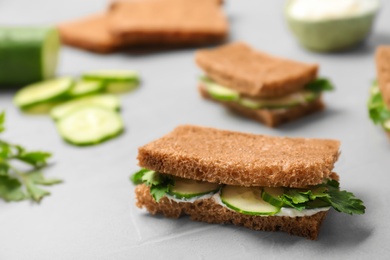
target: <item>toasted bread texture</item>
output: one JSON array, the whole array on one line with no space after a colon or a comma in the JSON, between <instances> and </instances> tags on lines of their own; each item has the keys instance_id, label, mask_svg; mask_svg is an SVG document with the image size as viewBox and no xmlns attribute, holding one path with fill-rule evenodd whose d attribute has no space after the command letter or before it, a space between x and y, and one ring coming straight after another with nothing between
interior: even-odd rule
<instances>
[{"instance_id":1,"label":"toasted bread texture","mask_svg":"<svg viewBox=\"0 0 390 260\"><path fill-rule=\"evenodd\" d=\"M139 148L138 160L141 167L185 178L210 182L244 186L291 187L303 187L320 184L326 179L331 179L333 166L339 155L340 141L320 139L290 138L275 137L220 130L216 129L189 125L184 125L176 128L170 133L146 145Z\"/></svg>"},{"instance_id":2,"label":"toasted bread texture","mask_svg":"<svg viewBox=\"0 0 390 260\"><path fill-rule=\"evenodd\" d=\"M109 27L112 33L125 41L129 45L172 45L176 46L199 45L221 42L227 37L228 29L228 22L222 11L219 1L201 0L148 0L146 1L126 1L116 2L111 5L109 13Z\"/></svg>"},{"instance_id":3,"label":"toasted bread texture","mask_svg":"<svg viewBox=\"0 0 390 260\"><path fill-rule=\"evenodd\" d=\"M221 224L232 224L245 227L250 229L262 231L283 231L292 235L301 236L313 240L317 239L320 229L321 224L327 214L327 210L311 216L301 217L288 217L272 216L266 217L246 215L230 210L216 203L212 198L195 201L194 203L180 202L176 202L164 197L157 203L150 194L149 188L143 184L137 186L135 191L137 201L136 205L140 208L146 208L152 214L162 214L166 217L173 218L178 218L183 215L188 215L192 220L210 223Z\"/></svg>"},{"instance_id":4,"label":"toasted bread texture","mask_svg":"<svg viewBox=\"0 0 390 260\"><path fill-rule=\"evenodd\" d=\"M390 109L390 46L381 46L377 48L376 53L377 78L379 85L381 91L385 102L388 108Z\"/></svg>"},{"instance_id":5,"label":"toasted bread texture","mask_svg":"<svg viewBox=\"0 0 390 260\"><path fill-rule=\"evenodd\" d=\"M195 56L196 62L210 78L220 84L240 92L241 94L253 97L277 97L286 95L303 89L306 84L314 80L317 76L318 65L312 64L308 64L279 58L260 52L256 51L244 43L238 42L211 49L206 49L197 51Z\"/></svg>"},{"instance_id":6,"label":"toasted bread texture","mask_svg":"<svg viewBox=\"0 0 390 260\"><path fill-rule=\"evenodd\" d=\"M96 14L83 18L73 21L63 23L58 26L60 34L61 40L64 44L79 48L85 49L94 52L105 53L114 51L123 46L123 42L121 40L109 33L107 26L107 17L105 13Z\"/></svg>"},{"instance_id":7,"label":"toasted bread texture","mask_svg":"<svg viewBox=\"0 0 390 260\"><path fill-rule=\"evenodd\" d=\"M255 109L247 108L235 102L225 102L216 100L211 97L207 92L203 86L199 86L199 91L202 97L204 98L221 104L240 115L250 118L265 124L270 127L276 127L284 123L296 120L307 115L323 110L325 106L320 97L313 101L309 103L295 106L291 108L287 109Z\"/></svg>"}]
</instances>

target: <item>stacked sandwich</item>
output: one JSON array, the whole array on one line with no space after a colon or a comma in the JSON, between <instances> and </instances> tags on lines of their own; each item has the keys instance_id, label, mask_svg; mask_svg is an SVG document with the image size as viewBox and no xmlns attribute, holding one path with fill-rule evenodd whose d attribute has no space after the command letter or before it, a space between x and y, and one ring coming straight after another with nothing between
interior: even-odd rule
<instances>
[{"instance_id":1,"label":"stacked sandwich","mask_svg":"<svg viewBox=\"0 0 390 260\"><path fill-rule=\"evenodd\" d=\"M119 1L112 3L107 12L93 15L74 21L64 23L59 26L60 35L63 43L76 47L100 53L111 52L123 48L151 46L158 47L164 46L171 47L194 46L221 42L226 38L228 29L227 21L221 9L220 1L214 0L144 0L140 1L133 0Z\"/></svg>"},{"instance_id":2,"label":"stacked sandwich","mask_svg":"<svg viewBox=\"0 0 390 260\"><path fill-rule=\"evenodd\" d=\"M377 48L376 54L377 80L373 82L370 92L370 98L368 104L370 118L374 121L375 124L379 124L383 127L387 134L390 139L390 46L382 46Z\"/></svg>"},{"instance_id":3,"label":"stacked sandwich","mask_svg":"<svg viewBox=\"0 0 390 260\"><path fill-rule=\"evenodd\" d=\"M321 99L322 92L333 88L329 80L317 78L318 65L308 64L275 57L255 50L243 43L233 43L213 49L200 50L196 54L196 62L207 75L200 79L199 90L203 97L220 103L232 110L261 122L269 126L274 127L284 122L291 121L303 116L323 109L324 105Z\"/></svg>"},{"instance_id":4,"label":"stacked sandwich","mask_svg":"<svg viewBox=\"0 0 390 260\"><path fill-rule=\"evenodd\" d=\"M132 180L137 184L136 189L137 207L146 209L152 214L161 213L167 217L176 218L187 214L194 220L212 223L240 225L254 230L273 231L283 231L310 239L317 239L320 226L331 206L338 211L350 214L363 214L365 208L360 200L351 193L339 190L338 175L332 172L333 166L339 155L339 142L334 140L270 137L187 125L177 127L173 132L140 148L138 156L139 164L143 169L133 175Z\"/></svg>"}]
</instances>

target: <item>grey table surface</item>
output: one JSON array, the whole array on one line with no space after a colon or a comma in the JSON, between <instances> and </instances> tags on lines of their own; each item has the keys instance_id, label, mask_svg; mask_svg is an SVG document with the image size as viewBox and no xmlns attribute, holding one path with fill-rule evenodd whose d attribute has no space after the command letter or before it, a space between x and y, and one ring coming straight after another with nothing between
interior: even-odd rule
<instances>
[{"instance_id":1,"label":"grey table surface","mask_svg":"<svg viewBox=\"0 0 390 260\"><path fill-rule=\"evenodd\" d=\"M282 15L283 1L228 0L224 7L230 19L231 40L243 40L263 51L297 60L320 63L321 75L331 78L337 87L336 91L325 95L327 111L283 126L277 129L270 129L253 121L235 116L216 104L201 99L196 91L197 79L201 72L193 62L195 48L138 55L123 52L106 55L100 55L65 47L61 51L58 75L79 75L84 71L95 69L136 69L142 76L142 84L138 90L122 96L122 113L126 126L126 132L118 138L98 146L81 148L70 146L61 140L52 121L46 116L31 116L20 113L12 104L13 92L1 90L0 95L0 109L7 111L7 130L1 137L29 148L48 150L54 152L53 165L47 171L47 175L64 179L65 183L51 188L52 195L44 199L39 205L28 202L12 203L0 202L0 259L218 259L284 259L288 258L311 259L369 259L390 259L390 219L389 194L390 144L382 130L372 124L367 115L366 104L370 82L375 76L373 54L378 44L390 44L390 6L383 6L371 36L365 43L349 51L335 54L319 54L306 51L299 46L288 30ZM324 222L319 239L315 242L281 233L258 232L235 226L198 223L185 218L175 220L149 216L146 212L135 207L134 187L129 181L129 175L138 169L136 160L138 147L161 136L180 124L194 124L253 133L281 136L296 136L340 139L342 155L334 168L341 176L341 185L365 201L367 208L366 215L350 216L332 211ZM0 24L40 25L51 24L104 10L107 1L0 0Z\"/></svg>"}]
</instances>

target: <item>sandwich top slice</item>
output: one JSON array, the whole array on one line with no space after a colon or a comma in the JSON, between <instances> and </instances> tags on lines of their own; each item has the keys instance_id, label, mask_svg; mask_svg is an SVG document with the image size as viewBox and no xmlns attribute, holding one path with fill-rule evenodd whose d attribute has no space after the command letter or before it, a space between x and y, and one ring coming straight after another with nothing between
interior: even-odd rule
<instances>
[{"instance_id":1,"label":"sandwich top slice","mask_svg":"<svg viewBox=\"0 0 390 260\"><path fill-rule=\"evenodd\" d=\"M206 75L200 79L199 90L203 97L217 101L242 114L262 122L269 126L274 127L284 122L293 120L307 114L320 110L324 108L321 98L322 91L334 89L329 80L317 78L318 65L293 61L272 56L255 50L243 43L238 42L211 49L200 50L196 54L196 62Z\"/></svg>"},{"instance_id":2,"label":"sandwich top slice","mask_svg":"<svg viewBox=\"0 0 390 260\"><path fill-rule=\"evenodd\" d=\"M389 137L390 139L390 46L382 46L377 48L376 53L377 79L374 81L370 90L370 97L368 103L369 114L371 118L375 124L380 124L384 129Z\"/></svg>"},{"instance_id":3,"label":"sandwich top slice","mask_svg":"<svg viewBox=\"0 0 390 260\"><path fill-rule=\"evenodd\" d=\"M89 16L72 21L64 22L58 26L60 34L61 40L64 44L75 47L84 49L90 51L102 53L106 53L114 51L124 46L123 41L122 41L110 33L108 29L107 18L106 13L102 13L98 14L90 15Z\"/></svg>"},{"instance_id":4,"label":"sandwich top slice","mask_svg":"<svg viewBox=\"0 0 390 260\"><path fill-rule=\"evenodd\" d=\"M228 31L228 23L220 5L220 1L212 0L149 0L147 1L119 1L112 4L109 11L109 27L111 32L125 41L130 46L148 45L157 46L165 45L172 46L191 46L215 43L223 41L227 37Z\"/></svg>"},{"instance_id":5,"label":"sandwich top slice","mask_svg":"<svg viewBox=\"0 0 390 260\"><path fill-rule=\"evenodd\" d=\"M187 214L194 220L212 223L241 225L255 230L274 231L283 231L310 239L317 239L320 226L331 206L338 211L350 214L363 214L365 209L361 200L355 198L353 194L339 189L338 175L333 172L333 166L339 155L340 142L332 140L274 137L227 131L188 125L178 127L163 137L139 148L138 160L142 169L131 177L136 186L137 207L145 208L152 214L161 213L167 217L176 218Z\"/></svg>"}]
</instances>

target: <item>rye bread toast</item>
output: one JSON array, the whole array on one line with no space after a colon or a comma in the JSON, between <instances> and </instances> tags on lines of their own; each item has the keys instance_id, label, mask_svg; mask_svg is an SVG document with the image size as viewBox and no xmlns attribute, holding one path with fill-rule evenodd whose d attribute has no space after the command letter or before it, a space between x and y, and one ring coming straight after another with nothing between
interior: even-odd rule
<instances>
[{"instance_id":1,"label":"rye bread toast","mask_svg":"<svg viewBox=\"0 0 390 260\"><path fill-rule=\"evenodd\" d=\"M293 235L304 237L313 240L317 239L320 229L321 224L327 214L327 211L322 211L311 216L299 217L293 217L271 216L266 217L241 214L237 212L228 209L215 202L212 198L206 199L198 200L193 203L181 202L176 202L164 197L157 203L150 194L150 190L146 185L142 184L137 186L135 191L137 202L137 207L141 208L145 208L152 214L162 214L166 217L173 218L178 218L184 215L188 215L192 220L217 224L232 224L245 227L251 229L261 231L283 231Z\"/></svg>"},{"instance_id":2,"label":"rye bread toast","mask_svg":"<svg viewBox=\"0 0 390 260\"><path fill-rule=\"evenodd\" d=\"M377 78L382 95L385 102L388 108L390 109L390 46L381 46L377 48L376 53Z\"/></svg>"},{"instance_id":3,"label":"rye bread toast","mask_svg":"<svg viewBox=\"0 0 390 260\"><path fill-rule=\"evenodd\" d=\"M242 133L188 125L184 125L176 128L170 133L157 140L139 148L138 159L140 167L189 179L240 186L293 187L297 188L320 184L326 179L331 179L333 166L339 155L340 141L320 139L289 138L275 137Z\"/></svg>"},{"instance_id":4,"label":"rye bread toast","mask_svg":"<svg viewBox=\"0 0 390 260\"><path fill-rule=\"evenodd\" d=\"M125 41L127 45L133 46L158 45L191 46L215 43L223 41L227 37L228 27L227 20L222 11L218 1L202 0L150 0L146 1L132 1L116 2L111 5L109 12L109 27L111 32Z\"/></svg>"},{"instance_id":5,"label":"rye bread toast","mask_svg":"<svg viewBox=\"0 0 390 260\"><path fill-rule=\"evenodd\" d=\"M221 104L240 115L250 118L265 124L270 127L276 127L284 123L296 120L307 115L323 110L325 106L320 97L309 103L295 106L291 108L285 109L255 109L247 108L235 102L228 102L220 101L216 100L210 96L206 90L200 85L198 89L202 97L204 98Z\"/></svg>"},{"instance_id":6,"label":"rye bread toast","mask_svg":"<svg viewBox=\"0 0 390 260\"><path fill-rule=\"evenodd\" d=\"M110 33L107 27L107 15L104 13L92 15L73 21L63 23L58 26L61 39L62 43L71 46L95 52L106 53L114 51L118 49L124 45L122 41Z\"/></svg>"},{"instance_id":7,"label":"rye bread toast","mask_svg":"<svg viewBox=\"0 0 390 260\"><path fill-rule=\"evenodd\" d=\"M195 58L197 63L211 79L220 84L240 92L241 94L253 97L278 97L293 93L303 89L306 84L314 80L317 76L318 65L313 64L309 64L283 59L259 52L240 42L236 42L212 49L206 49L197 51Z\"/></svg>"}]
</instances>

